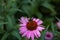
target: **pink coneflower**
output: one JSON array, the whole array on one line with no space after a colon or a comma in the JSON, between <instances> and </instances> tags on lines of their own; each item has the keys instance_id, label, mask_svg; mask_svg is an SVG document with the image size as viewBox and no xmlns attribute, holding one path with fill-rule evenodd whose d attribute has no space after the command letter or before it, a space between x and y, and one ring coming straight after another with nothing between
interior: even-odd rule
<instances>
[{"instance_id":1,"label":"pink coneflower","mask_svg":"<svg viewBox=\"0 0 60 40\"><path fill-rule=\"evenodd\" d=\"M34 40L34 37L39 38L37 37L41 37L41 33L38 31L41 31L46 28L41 27L44 25L40 25L43 23L41 20L34 18L31 19L26 17L21 17L21 19L19 19L20 23L20 26L22 27L19 28L20 32L21 35L22 33L22 37L25 37L29 39L32 38L30 39Z\"/></svg>"},{"instance_id":2,"label":"pink coneflower","mask_svg":"<svg viewBox=\"0 0 60 40\"><path fill-rule=\"evenodd\" d=\"M60 29L60 22L57 22L58 29Z\"/></svg>"},{"instance_id":3,"label":"pink coneflower","mask_svg":"<svg viewBox=\"0 0 60 40\"><path fill-rule=\"evenodd\" d=\"M53 38L53 33L51 32L46 32L45 39L46 40L52 40Z\"/></svg>"}]
</instances>

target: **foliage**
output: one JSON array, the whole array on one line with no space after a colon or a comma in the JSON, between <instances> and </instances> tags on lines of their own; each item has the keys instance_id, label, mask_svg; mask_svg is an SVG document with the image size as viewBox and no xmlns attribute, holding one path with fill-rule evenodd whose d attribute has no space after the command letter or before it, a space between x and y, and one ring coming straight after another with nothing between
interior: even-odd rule
<instances>
[{"instance_id":1,"label":"foliage","mask_svg":"<svg viewBox=\"0 0 60 40\"><path fill-rule=\"evenodd\" d=\"M59 40L60 38L59 35L60 35L60 31L58 31L59 29L57 28L56 23L58 19L60 20L59 18L56 18L60 16L57 9L58 7L56 7L56 5L53 4L56 3L60 2L60 0L0 0L0 40L26 40L26 39L21 37L21 35L19 34L19 30L18 30L19 27L18 25L19 25L18 19L23 16L29 17L32 18L32 17L35 17L38 18L44 21L44 24L43 24L45 27L47 29L42 32L42 37L40 38L38 40L44 40L44 38L45 36L44 35L45 35L46 31L51 31L54 34L54 37L53 40ZM59 8L60 8L60 7ZM36 40L37 40L37 39Z\"/></svg>"}]
</instances>

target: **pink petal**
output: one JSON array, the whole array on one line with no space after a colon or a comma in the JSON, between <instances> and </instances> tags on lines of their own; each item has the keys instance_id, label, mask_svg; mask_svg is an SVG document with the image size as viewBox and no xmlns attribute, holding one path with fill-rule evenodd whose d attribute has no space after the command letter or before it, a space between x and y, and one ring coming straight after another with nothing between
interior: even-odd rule
<instances>
[{"instance_id":1,"label":"pink petal","mask_svg":"<svg viewBox=\"0 0 60 40\"><path fill-rule=\"evenodd\" d=\"M39 22L41 20L37 19L36 18L36 22Z\"/></svg>"},{"instance_id":2,"label":"pink petal","mask_svg":"<svg viewBox=\"0 0 60 40\"><path fill-rule=\"evenodd\" d=\"M20 22L23 23L27 23L28 21L28 19L24 17L21 17L21 18Z\"/></svg>"},{"instance_id":3,"label":"pink petal","mask_svg":"<svg viewBox=\"0 0 60 40\"><path fill-rule=\"evenodd\" d=\"M33 21L37 22L38 25L42 24L43 22L44 21L34 18L33 17Z\"/></svg>"},{"instance_id":4,"label":"pink petal","mask_svg":"<svg viewBox=\"0 0 60 40\"><path fill-rule=\"evenodd\" d=\"M31 33L32 32L28 31L27 36L28 39L30 39Z\"/></svg>"},{"instance_id":5,"label":"pink petal","mask_svg":"<svg viewBox=\"0 0 60 40\"><path fill-rule=\"evenodd\" d=\"M27 31L21 36L23 37L27 35Z\"/></svg>"},{"instance_id":6,"label":"pink petal","mask_svg":"<svg viewBox=\"0 0 60 40\"><path fill-rule=\"evenodd\" d=\"M20 27L19 30L27 29L26 28L26 27Z\"/></svg>"},{"instance_id":7,"label":"pink petal","mask_svg":"<svg viewBox=\"0 0 60 40\"><path fill-rule=\"evenodd\" d=\"M38 25L37 30L41 31L45 29L46 28L40 27Z\"/></svg>"},{"instance_id":8,"label":"pink petal","mask_svg":"<svg viewBox=\"0 0 60 40\"><path fill-rule=\"evenodd\" d=\"M35 30L33 32L36 37L37 39L38 37Z\"/></svg>"},{"instance_id":9,"label":"pink petal","mask_svg":"<svg viewBox=\"0 0 60 40\"><path fill-rule=\"evenodd\" d=\"M25 21L28 22L28 20L31 18L25 18Z\"/></svg>"},{"instance_id":10,"label":"pink petal","mask_svg":"<svg viewBox=\"0 0 60 40\"><path fill-rule=\"evenodd\" d=\"M21 34L27 31L26 27L22 27L20 28L19 29Z\"/></svg>"},{"instance_id":11,"label":"pink petal","mask_svg":"<svg viewBox=\"0 0 60 40\"><path fill-rule=\"evenodd\" d=\"M34 40L34 35L32 31L31 34L31 39Z\"/></svg>"},{"instance_id":12,"label":"pink petal","mask_svg":"<svg viewBox=\"0 0 60 40\"><path fill-rule=\"evenodd\" d=\"M40 20L40 21L37 22L38 25L42 24L44 22Z\"/></svg>"},{"instance_id":13,"label":"pink petal","mask_svg":"<svg viewBox=\"0 0 60 40\"><path fill-rule=\"evenodd\" d=\"M39 37L42 35L40 33L37 29L36 33L38 36Z\"/></svg>"},{"instance_id":14,"label":"pink petal","mask_svg":"<svg viewBox=\"0 0 60 40\"><path fill-rule=\"evenodd\" d=\"M41 20L34 18L33 17L33 21L37 22Z\"/></svg>"},{"instance_id":15,"label":"pink petal","mask_svg":"<svg viewBox=\"0 0 60 40\"><path fill-rule=\"evenodd\" d=\"M26 32L28 30L21 30L20 33L22 34Z\"/></svg>"},{"instance_id":16,"label":"pink petal","mask_svg":"<svg viewBox=\"0 0 60 40\"><path fill-rule=\"evenodd\" d=\"M19 26L26 26L25 22L24 24L20 24Z\"/></svg>"},{"instance_id":17,"label":"pink petal","mask_svg":"<svg viewBox=\"0 0 60 40\"><path fill-rule=\"evenodd\" d=\"M34 22L35 20L36 22L36 18L32 18Z\"/></svg>"}]
</instances>

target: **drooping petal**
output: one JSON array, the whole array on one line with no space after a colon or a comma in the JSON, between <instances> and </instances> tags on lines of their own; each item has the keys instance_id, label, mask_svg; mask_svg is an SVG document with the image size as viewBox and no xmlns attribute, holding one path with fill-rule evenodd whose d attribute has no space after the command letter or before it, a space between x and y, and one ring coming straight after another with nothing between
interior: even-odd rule
<instances>
[{"instance_id":1,"label":"drooping petal","mask_svg":"<svg viewBox=\"0 0 60 40\"><path fill-rule=\"evenodd\" d=\"M22 37L27 36L27 30L22 36Z\"/></svg>"},{"instance_id":2,"label":"drooping petal","mask_svg":"<svg viewBox=\"0 0 60 40\"><path fill-rule=\"evenodd\" d=\"M44 22L40 20L40 21L37 22L38 25L42 24Z\"/></svg>"},{"instance_id":3,"label":"drooping petal","mask_svg":"<svg viewBox=\"0 0 60 40\"><path fill-rule=\"evenodd\" d=\"M40 32L36 30L36 34L38 35L39 38L41 36Z\"/></svg>"},{"instance_id":4,"label":"drooping petal","mask_svg":"<svg viewBox=\"0 0 60 40\"><path fill-rule=\"evenodd\" d=\"M31 39L34 40L34 35L32 31L31 34Z\"/></svg>"},{"instance_id":5,"label":"drooping petal","mask_svg":"<svg viewBox=\"0 0 60 40\"><path fill-rule=\"evenodd\" d=\"M28 31L27 36L28 39L30 39L31 35L31 33L32 32Z\"/></svg>"},{"instance_id":6,"label":"drooping petal","mask_svg":"<svg viewBox=\"0 0 60 40\"><path fill-rule=\"evenodd\" d=\"M46 28L42 27L39 26L38 25L37 30L41 31L45 29Z\"/></svg>"},{"instance_id":7,"label":"drooping petal","mask_svg":"<svg viewBox=\"0 0 60 40\"><path fill-rule=\"evenodd\" d=\"M26 26L25 22L24 24L19 24L19 26Z\"/></svg>"},{"instance_id":8,"label":"drooping petal","mask_svg":"<svg viewBox=\"0 0 60 40\"><path fill-rule=\"evenodd\" d=\"M26 28L26 27L20 27L19 30L27 29Z\"/></svg>"},{"instance_id":9,"label":"drooping petal","mask_svg":"<svg viewBox=\"0 0 60 40\"><path fill-rule=\"evenodd\" d=\"M38 37L35 30L33 32L36 37L37 39Z\"/></svg>"},{"instance_id":10,"label":"drooping petal","mask_svg":"<svg viewBox=\"0 0 60 40\"><path fill-rule=\"evenodd\" d=\"M22 27L20 28L19 29L21 34L27 31L26 27Z\"/></svg>"},{"instance_id":11,"label":"drooping petal","mask_svg":"<svg viewBox=\"0 0 60 40\"><path fill-rule=\"evenodd\" d=\"M22 34L24 33L28 30L23 30L19 32Z\"/></svg>"}]
</instances>

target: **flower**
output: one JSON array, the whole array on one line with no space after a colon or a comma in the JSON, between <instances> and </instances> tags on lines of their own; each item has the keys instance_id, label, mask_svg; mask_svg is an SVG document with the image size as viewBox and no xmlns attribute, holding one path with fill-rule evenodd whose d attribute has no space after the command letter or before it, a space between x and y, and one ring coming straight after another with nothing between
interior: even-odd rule
<instances>
[{"instance_id":1,"label":"flower","mask_svg":"<svg viewBox=\"0 0 60 40\"><path fill-rule=\"evenodd\" d=\"M40 32L46 28L43 28L43 25L40 24L44 23L40 20L35 18L30 18L32 19L25 17L21 17L21 19L19 19L20 23L19 27L20 25L21 27L19 29L20 32L18 33L22 34L22 37L25 37L29 39L32 38L30 39L34 40L34 37L39 38L37 37L41 37L41 33Z\"/></svg>"},{"instance_id":2,"label":"flower","mask_svg":"<svg viewBox=\"0 0 60 40\"><path fill-rule=\"evenodd\" d=\"M58 29L60 29L60 22L57 22Z\"/></svg>"},{"instance_id":3,"label":"flower","mask_svg":"<svg viewBox=\"0 0 60 40\"><path fill-rule=\"evenodd\" d=\"M51 32L46 32L45 39L48 40L52 40L53 36L53 33Z\"/></svg>"}]
</instances>

